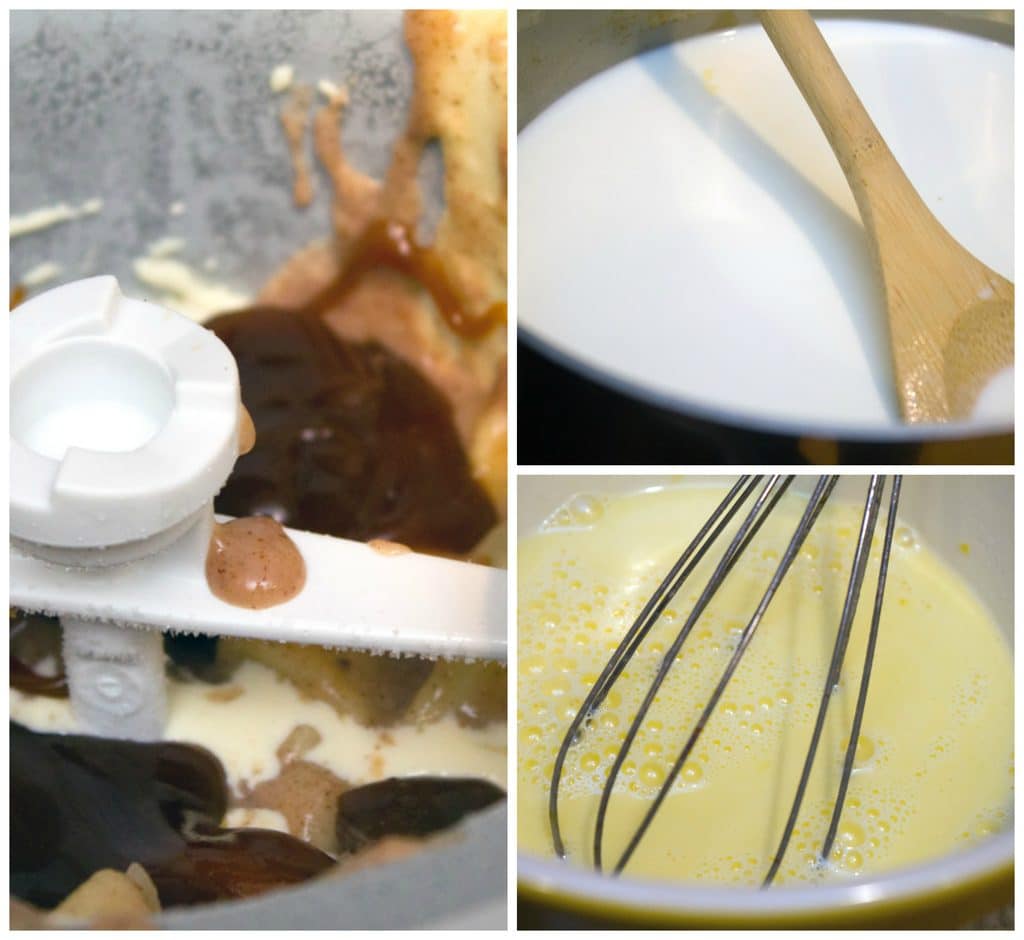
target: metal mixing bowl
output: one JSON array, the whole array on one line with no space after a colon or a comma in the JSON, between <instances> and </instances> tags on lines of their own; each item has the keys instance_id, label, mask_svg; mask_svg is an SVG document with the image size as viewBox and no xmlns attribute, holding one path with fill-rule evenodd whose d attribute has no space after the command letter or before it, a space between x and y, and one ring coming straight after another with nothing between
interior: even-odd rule
<instances>
[{"instance_id":1,"label":"metal mixing bowl","mask_svg":"<svg viewBox=\"0 0 1024 940\"><path fill-rule=\"evenodd\" d=\"M298 78L314 84L322 77L350 85L352 103L345 120L345 143L356 166L383 176L394 140L404 126L413 70L402 40L401 12L20 12L11 14L10 166L11 210L14 215L62 202L76 206L95 196L103 200L102 212L15 239L11 246L12 283L40 262L54 262L64 269L57 282L100 273L116 274L127 293L144 297L152 293L133 276L132 262L151 242L171 235L186 240L181 257L198 271L211 256L218 262L215 278L250 296L298 247L330 235L328 180L317 170L315 202L297 211L291 197L292 167L267 78L274 65L292 63ZM167 912L158 921L165 928L326 928L503 927L506 921L506 811L503 805L475 816L444 842L405 861L249 900ZM175 202L185 203L183 215L169 211Z\"/></svg>"}]
</instances>

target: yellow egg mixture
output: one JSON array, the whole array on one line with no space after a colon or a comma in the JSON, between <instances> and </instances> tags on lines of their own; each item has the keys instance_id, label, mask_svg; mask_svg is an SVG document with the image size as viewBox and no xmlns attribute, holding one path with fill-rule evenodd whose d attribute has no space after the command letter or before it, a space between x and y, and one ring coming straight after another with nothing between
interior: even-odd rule
<instances>
[{"instance_id":1,"label":"yellow egg mixture","mask_svg":"<svg viewBox=\"0 0 1024 940\"><path fill-rule=\"evenodd\" d=\"M834 697L800 816L776 883L851 877L932 859L1012 823L1012 653L987 611L962 581L902 523L896 529L877 649L857 757L835 847L827 865L817 864L835 798L862 670L886 519L883 509L838 692ZM625 871L627 875L759 885L774 857L799 778L832 652L863 507L833 500L824 511L787 576L702 737ZM541 531L519 542L519 604L518 825L521 850L553 856L547 809L553 761L569 722L619 641L659 583L727 490L690 485L627 495L577 497L553 515ZM616 783L603 842L605 868L617 860L684 744L787 545L807 501L792 493L784 498L692 631L644 723ZM570 859L590 866L598 796L621 742L664 655L721 555L713 549L664 613L567 759L560 789L560 820Z\"/></svg>"}]
</instances>

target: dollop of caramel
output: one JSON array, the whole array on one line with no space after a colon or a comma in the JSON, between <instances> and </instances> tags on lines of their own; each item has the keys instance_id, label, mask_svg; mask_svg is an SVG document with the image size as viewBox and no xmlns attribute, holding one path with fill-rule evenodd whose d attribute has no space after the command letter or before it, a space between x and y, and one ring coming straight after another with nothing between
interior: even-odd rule
<instances>
[{"instance_id":1,"label":"dollop of caramel","mask_svg":"<svg viewBox=\"0 0 1024 940\"><path fill-rule=\"evenodd\" d=\"M264 517L249 517L215 524L206 560L206 576L211 592L220 599L235 606L251 609L263 609L284 603L300 593L306 581L306 567L300 551L277 521Z\"/></svg>"}]
</instances>

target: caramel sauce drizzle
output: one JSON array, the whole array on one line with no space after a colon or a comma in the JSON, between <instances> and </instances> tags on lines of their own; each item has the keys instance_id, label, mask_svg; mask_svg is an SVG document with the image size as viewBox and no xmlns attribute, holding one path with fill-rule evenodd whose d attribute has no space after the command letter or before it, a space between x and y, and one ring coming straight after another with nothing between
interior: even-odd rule
<instances>
[{"instance_id":1,"label":"caramel sauce drizzle","mask_svg":"<svg viewBox=\"0 0 1024 940\"><path fill-rule=\"evenodd\" d=\"M304 307L304 312L322 314L345 299L368 271L385 267L395 270L417 282L430 293L442 317L454 332L467 339L481 338L508 321L506 302L495 302L480 315L469 315L439 253L431 247L419 244L407 225L399 221L378 219L370 222L353 245L338 277Z\"/></svg>"}]
</instances>

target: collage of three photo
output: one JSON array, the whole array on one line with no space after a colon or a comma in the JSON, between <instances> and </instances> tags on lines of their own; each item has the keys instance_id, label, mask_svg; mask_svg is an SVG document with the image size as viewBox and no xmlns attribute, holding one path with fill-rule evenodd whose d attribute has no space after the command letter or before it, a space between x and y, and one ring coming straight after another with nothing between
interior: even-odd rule
<instances>
[{"instance_id":1,"label":"collage of three photo","mask_svg":"<svg viewBox=\"0 0 1024 940\"><path fill-rule=\"evenodd\" d=\"M457 930L1014 928L1014 11L517 9L9 10L9 285L10 929Z\"/></svg>"}]
</instances>

